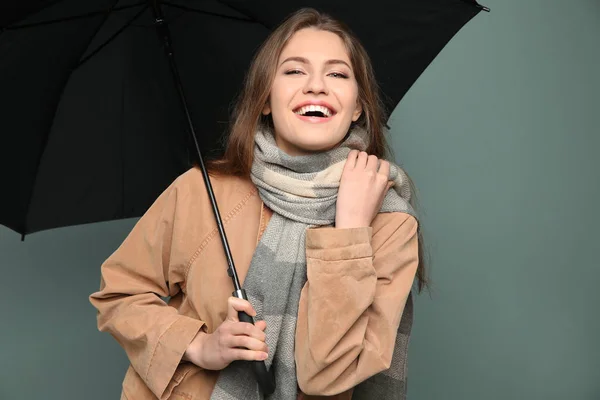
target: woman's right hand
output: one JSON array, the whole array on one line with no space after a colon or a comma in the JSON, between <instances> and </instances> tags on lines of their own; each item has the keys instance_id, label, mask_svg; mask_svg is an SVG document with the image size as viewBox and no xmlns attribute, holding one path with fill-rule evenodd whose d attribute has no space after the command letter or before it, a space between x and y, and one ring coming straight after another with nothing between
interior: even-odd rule
<instances>
[{"instance_id":1,"label":"woman's right hand","mask_svg":"<svg viewBox=\"0 0 600 400\"><path fill-rule=\"evenodd\" d=\"M253 324L238 321L238 312L243 311L252 317L256 316L256 312L248 301L234 297L228 297L228 312L226 320L211 334L199 332L186 349L183 359L191 362L204 369L211 370L222 370L235 360L245 360L250 361L267 359L268 349L265 342L266 336L264 332L266 325L265 321L258 321Z\"/></svg>"}]
</instances>

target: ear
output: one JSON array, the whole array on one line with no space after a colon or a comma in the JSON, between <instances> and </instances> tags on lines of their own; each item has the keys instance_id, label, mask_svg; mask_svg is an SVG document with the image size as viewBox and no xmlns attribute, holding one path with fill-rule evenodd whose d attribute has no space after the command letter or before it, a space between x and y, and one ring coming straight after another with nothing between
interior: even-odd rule
<instances>
[{"instance_id":1,"label":"ear","mask_svg":"<svg viewBox=\"0 0 600 400\"><path fill-rule=\"evenodd\" d=\"M263 108L262 113L262 114L266 116L270 114L271 113L270 100L268 99Z\"/></svg>"},{"instance_id":2,"label":"ear","mask_svg":"<svg viewBox=\"0 0 600 400\"><path fill-rule=\"evenodd\" d=\"M362 111L362 106L360 103L360 101L357 101L357 104L355 109L353 113L352 120L354 122L356 122L361 115L363 110Z\"/></svg>"}]
</instances>

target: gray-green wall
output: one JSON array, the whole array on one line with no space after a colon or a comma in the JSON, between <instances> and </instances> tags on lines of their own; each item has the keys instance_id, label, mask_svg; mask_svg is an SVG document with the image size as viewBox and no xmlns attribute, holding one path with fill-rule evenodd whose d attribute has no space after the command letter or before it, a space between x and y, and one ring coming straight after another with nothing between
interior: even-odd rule
<instances>
[{"instance_id":1,"label":"gray-green wall","mask_svg":"<svg viewBox=\"0 0 600 400\"><path fill-rule=\"evenodd\" d=\"M423 221L432 259L433 294L419 297L409 358L409 400L600 399L600 211L600 1L528 0L481 0L493 9L490 14L480 14L457 35L419 80L393 114L394 150L419 187L424 216Z\"/></svg>"},{"instance_id":2,"label":"gray-green wall","mask_svg":"<svg viewBox=\"0 0 600 400\"><path fill-rule=\"evenodd\" d=\"M392 115L395 154L419 186L425 232L432 263L433 292L417 298L415 325L410 349L409 400L600 399L600 293L599 228L600 180L600 0L484 0L493 13L479 15L456 36L414 86ZM136 221L130 220L61 229L32 235L23 244L14 232L0 226L1 299L0 306L0 400L117 399L127 360L113 338L96 332L95 314L86 297L99 286L98 266L118 245Z\"/></svg>"}]
</instances>

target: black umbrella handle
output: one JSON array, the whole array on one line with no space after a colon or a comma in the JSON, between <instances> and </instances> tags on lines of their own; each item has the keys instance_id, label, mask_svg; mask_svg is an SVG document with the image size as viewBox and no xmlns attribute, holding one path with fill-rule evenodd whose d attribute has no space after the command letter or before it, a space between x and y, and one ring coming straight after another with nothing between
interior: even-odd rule
<instances>
[{"instance_id":1,"label":"black umbrella handle","mask_svg":"<svg viewBox=\"0 0 600 400\"><path fill-rule=\"evenodd\" d=\"M275 379L272 367L271 370L267 370L266 365L264 361L250 361L255 377L264 395L269 395L273 393L275 389ZM238 318L240 322L246 322L254 325L254 322L253 318L243 311L238 313ZM248 300L246 293L244 289L233 291L233 296L241 299Z\"/></svg>"}]
</instances>

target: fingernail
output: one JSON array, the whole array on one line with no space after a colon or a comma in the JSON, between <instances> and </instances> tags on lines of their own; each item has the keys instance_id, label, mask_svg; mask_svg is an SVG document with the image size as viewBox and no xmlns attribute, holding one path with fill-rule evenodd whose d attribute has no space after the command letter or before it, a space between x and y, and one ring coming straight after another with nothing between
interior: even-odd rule
<instances>
[{"instance_id":1,"label":"fingernail","mask_svg":"<svg viewBox=\"0 0 600 400\"><path fill-rule=\"evenodd\" d=\"M262 360L266 360L268 358L268 354L263 352L260 356L261 361Z\"/></svg>"}]
</instances>

